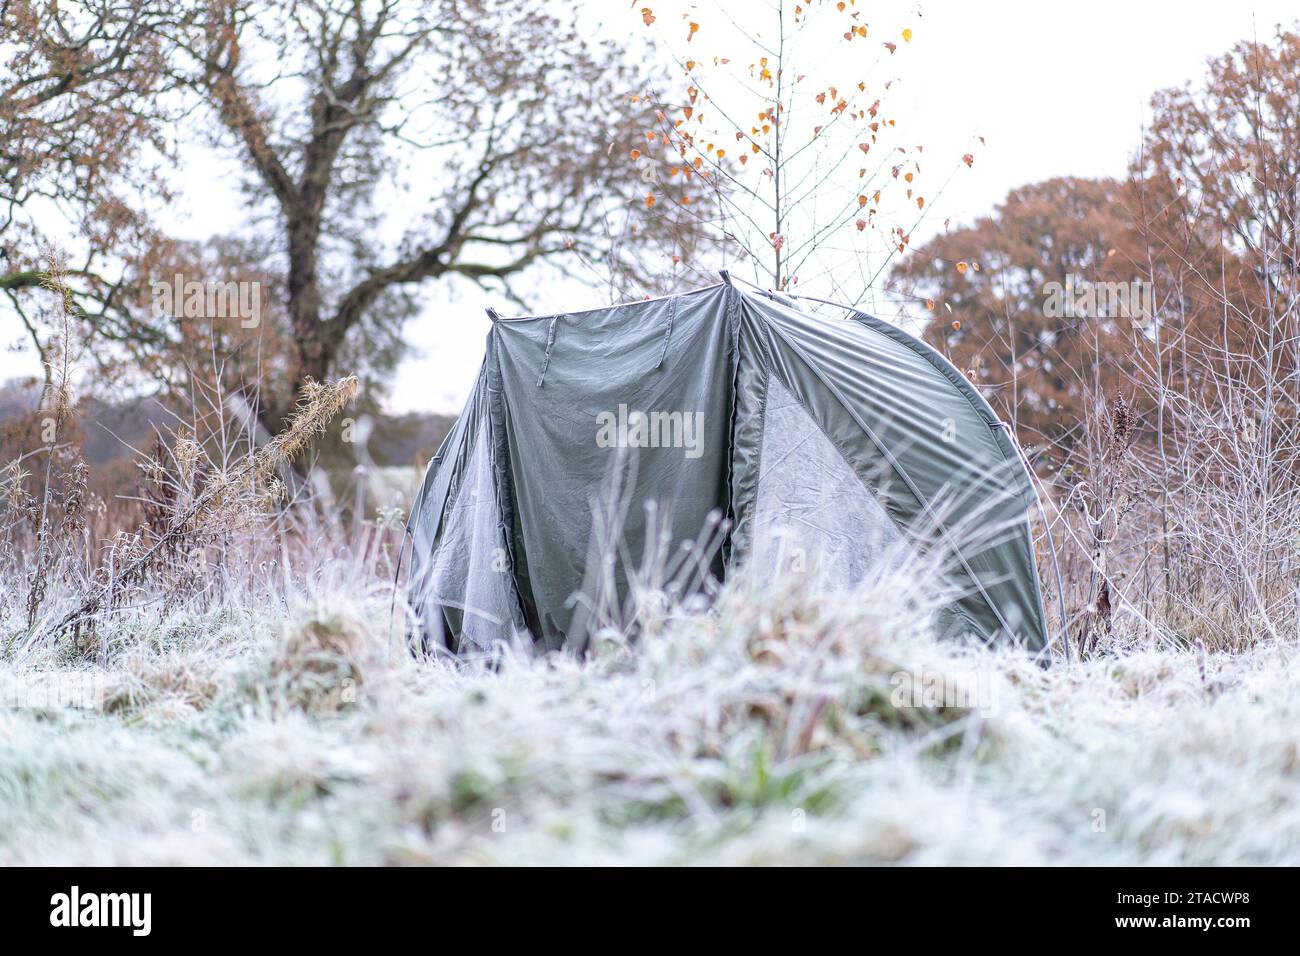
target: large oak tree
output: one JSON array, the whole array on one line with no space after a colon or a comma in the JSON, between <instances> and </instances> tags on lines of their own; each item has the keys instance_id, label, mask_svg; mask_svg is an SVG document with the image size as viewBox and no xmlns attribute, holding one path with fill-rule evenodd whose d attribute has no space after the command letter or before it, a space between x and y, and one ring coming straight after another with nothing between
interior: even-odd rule
<instances>
[{"instance_id":1,"label":"large oak tree","mask_svg":"<svg viewBox=\"0 0 1300 956\"><path fill-rule=\"evenodd\" d=\"M421 284L458 276L524 301L541 264L609 285L611 295L638 295L689 255L690 233L655 218L626 155L635 147L645 148L653 118L636 94L640 77L618 46L583 36L571 23L543 9L495 0L437 0L433 2L317 0L267 4L242 0L210 0L194 28L177 34L177 43L191 65L188 80L222 130L217 143L235 152L251 175L244 186L255 211L278 239L267 270L279 276L287 327L281 330L284 363L262 382L263 419L273 429L305 377L326 377L343 362L366 373L396 354L401 322L415 312Z\"/></svg>"}]
</instances>

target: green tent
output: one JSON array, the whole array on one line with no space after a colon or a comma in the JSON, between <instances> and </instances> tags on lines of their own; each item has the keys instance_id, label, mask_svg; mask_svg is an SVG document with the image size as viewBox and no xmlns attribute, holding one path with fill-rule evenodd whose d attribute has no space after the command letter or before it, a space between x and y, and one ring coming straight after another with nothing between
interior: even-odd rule
<instances>
[{"instance_id":1,"label":"green tent","mask_svg":"<svg viewBox=\"0 0 1300 956\"><path fill-rule=\"evenodd\" d=\"M1013 438L970 383L931 347L885 322L857 312L835 319L808 313L789 296L741 287L724 275L723 283L693 292L581 312L494 319L483 364L464 411L429 466L408 523L413 553L408 586L425 650L489 651L504 641L552 649L585 641L584 615L596 586L624 594L630 565L658 543L689 544L714 529L722 547L701 559L717 577L746 564L758 575L800 570L816 588L847 589L917 547L941 551L947 628L1042 650L1048 639L1027 515L1037 499Z\"/></svg>"}]
</instances>

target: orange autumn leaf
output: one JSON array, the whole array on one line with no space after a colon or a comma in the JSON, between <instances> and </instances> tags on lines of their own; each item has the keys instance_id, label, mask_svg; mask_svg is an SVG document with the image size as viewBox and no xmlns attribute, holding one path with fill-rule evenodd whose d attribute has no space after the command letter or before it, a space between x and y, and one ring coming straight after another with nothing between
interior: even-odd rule
<instances>
[{"instance_id":1,"label":"orange autumn leaf","mask_svg":"<svg viewBox=\"0 0 1300 956\"><path fill-rule=\"evenodd\" d=\"M654 23L656 19L652 11L649 7L643 7L640 12L641 12L644 24L648 26Z\"/></svg>"},{"instance_id":2,"label":"orange autumn leaf","mask_svg":"<svg viewBox=\"0 0 1300 956\"><path fill-rule=\"evenodd\" d=\"M689 25L688 38L688 42L690 42L694 35L699 29L698 23L690 22Z\"/></svg>"},{"instance_id":3,"label":"orange autumn leaf","mask_svg":"<svg viewBox=\"0 0 1300 956\"><path fill-rule=\"evenodd\" d=\"M656 202L656 199L653 193L648 193L645 199L645 203L648 208L653 208Z\"/></svg>"},{"instance_id":4,"label":"orange autumn leaf","mask_svg":"<svg viewBox=\"0 0 1300 956\"><path fill-rule=\"evenodd\" d=\"M640 150L635 148L630 151L631 160L635 160L639 159L642 154Z\"/></svg>"},{"instance_id":5,"label":"orange autumn leaf","mask_svg":"<svg viewBox=\"0 0 1300 956\"><path fill-rule=\"evenodd\" d=\"M969 268L968 264L964 261L960 261L956 264L956 268L959 274L965 274Z\"/></svg>"}]
</instances>

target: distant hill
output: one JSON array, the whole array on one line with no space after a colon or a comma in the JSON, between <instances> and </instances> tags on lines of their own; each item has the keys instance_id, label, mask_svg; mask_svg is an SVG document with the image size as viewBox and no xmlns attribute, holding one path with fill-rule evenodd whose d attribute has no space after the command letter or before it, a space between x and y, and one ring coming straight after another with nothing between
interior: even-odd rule
<instances>
[{"instance_id":1,"label":"distant hill","mask_svg":"<svg viewBox=\"0 0 1300 956\"><path fill-rule=\"evenodd\" d=\"M456 420L456 416L427 413L409 413L401 416L374 416L375 426L369 442L370 455L377 464L387 466L414 466L422 468L436 452Z\"/></svg>"},{"instance_id":2,"label":"distant hill","mask_svg":"<svg viewBox=\"0 0 1300 956\"><path fill-rule=\"evenodd\" d=\"M92 470L92 485L112 494L135 494L136 472L132 462L135 452L149 452L157 431L167 434L178 422L155 398L135 398L113 403L89 397L79 403L74 440L80 442L85 460ZM434 454L456 419L450 415L410 413L396 416L369 414L371 426L365 450L369 464L380 467L423 467ZM0 467L37 447L39 428L37 415L41 391L40 385L13 381L0 384ZM327 442L320 461L330 472L349 473L358 456L356 450L334 442Z\"/></svg>"}]
</instances>

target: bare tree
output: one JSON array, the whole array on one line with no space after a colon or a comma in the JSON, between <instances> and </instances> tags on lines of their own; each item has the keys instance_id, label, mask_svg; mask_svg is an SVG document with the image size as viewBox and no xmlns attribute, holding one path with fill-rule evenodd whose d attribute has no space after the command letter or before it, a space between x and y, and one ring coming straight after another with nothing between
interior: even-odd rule
<instances>
[{"instance_id":1,"label":"bare tree","mask_svg":"<svg viewBox=\"0 0 1300 956\"><path fill-rule=\"evenodd\" d=\"M1296 537L1300 530L1300 154L1300 129L1295 108L1300 32L1279 28L1269 41L1244 41L1210 62L1205 83L1162 91L1153 99L1153 120L1133 165L1140 210L1137 220L1161 306L1146 348L1142 384L1152 406L1157 448L1142 459L1147 478L1160 492L1162 602L1188 632L1204 635L1206 642L1235 646L1249 624L1273 635L1294 634L1300 615Z\"/></svg>"},{"instance_id":2,"label":"bare tree","mask_svg":"<svg viewBox=\"0 0 1300 956\"><path fill-rule=\"evenodd\" d=\"M364 366L398 336L421 283L457 276L523 300L540 264L602 280L624 295L637 293L689 251L690 233L646 218L622 155L648 125L648 108L627 95L638 87L635 70L612 44L593 42L557 16L499 1L319 0L266 4L244 0L214 0L204 5L198 26L176 37L192 66L190 78L252 176L246 188L257 209L268 209L280 237L292 364L283 387L263 392L267 427L275 427L305 379L325 377L346 352ZM399 224L403 235L390 243L380 238Z\"/></svg>"},{"instance_id":3,"label":"bare tree","mask_svg":"<svg viewBox=\"0 0 1300 956\"><path fill-rule=\"evenodd\" d=\"M698 220L723 238L725 246L754 268L754 278L779 290L812 285L855 304L863 300L894 256L907 249L913 229L931 210L921 183L924 146L902 140L886 100L896 78L888 72L897 53L913 39L910 26L888 32L867 22L866 10L854 0L776 0L768 4L719 5L713 10L688 13L686 23L662 22L650 6L636 14L659 35L684 75L684 82L650 91L658 109L660 139L678 155L659 180L662 188L681 179L700 179L725 190L711 208L667 206L681 218ZM951 165L974 162L970 153ZM897 203L881 201L892 192ZM871 249L863 240L878 240Z\"/></svg>"},{"instance_id":4,"label":"bare tree","mask_svg":"<svg viewBox=\"0 0 1300 956\"><path fill-rule=\"evenodd\" d=\"M47 345L24 298L48 284L42 259L46 245L69 246L76 256L62 279L71 296L71 305L90 337L160 344L161 331L141 322L131 300L129 259L139 257L153 241L152 229L131 199L162 190L156 161L165 151L161 135L165 96L174 83L167 77L164 32L183 22L173 4L134 0L74 0L58 3L29 0L0 1L0 211L0 286L44 359Z\"/></svg>"}]
</instances>

